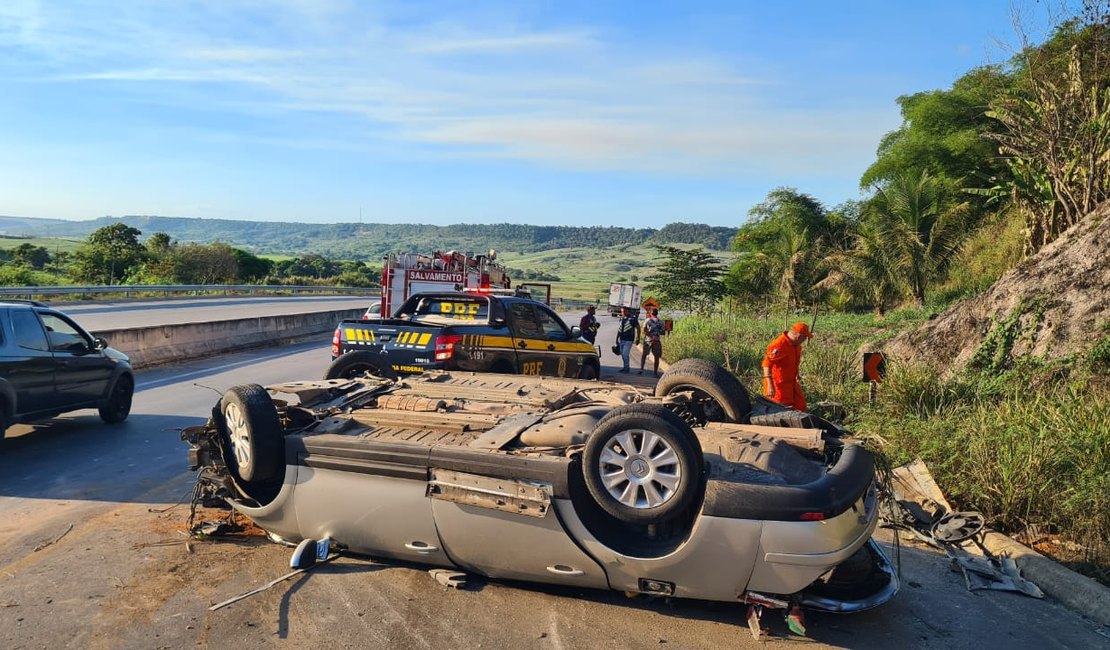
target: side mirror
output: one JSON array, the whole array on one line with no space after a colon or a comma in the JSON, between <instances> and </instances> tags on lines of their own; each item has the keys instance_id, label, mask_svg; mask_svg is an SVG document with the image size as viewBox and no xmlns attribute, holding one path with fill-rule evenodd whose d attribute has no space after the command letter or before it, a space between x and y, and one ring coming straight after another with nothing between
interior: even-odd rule
<instances>
[{"instance_id":1,"label":"side mirror","mask_svg":"<svg viewBox=\"0 0 1110 650\"><path fill-rule=\"evenodd\" d=\"M580 338L582 335L582 329L578 326L571 326L571 334L572 338Z\"/></svg>"},{"instance_id":2,"label":"side mirror","mask_svg":"<svg viewBox=\"0 0 1110 650\"><path fill-rule=\"evenodd\" d=\"M95 337L94 342L93 349L97 351L103 350L109 346L107 340L102 337Z\"/></svg>"},{"instance_id":3,"label":"side mirror","mask_svg":"<svg viewBox=\"0 0 1110 650\"><path fill-rule=\"evenodd\" d=\"M322 540L305 539L300 542L296 548L290 560L290 568L297 570L307 570L311 568L319 562L327 560L330 552L331 542L331 538L326 538Z\"/></svg>"},{"instance_id":4,"label":"side mirror","mask_svg":"<svg viewBox=\"0 0 1110 650\"><path fill-rule=\"evenodd\" d=\"M499 328L506 326L507 323L505 317L494 317L491 321L491 325L494 327Z\"/></svg>"}]
</instances>

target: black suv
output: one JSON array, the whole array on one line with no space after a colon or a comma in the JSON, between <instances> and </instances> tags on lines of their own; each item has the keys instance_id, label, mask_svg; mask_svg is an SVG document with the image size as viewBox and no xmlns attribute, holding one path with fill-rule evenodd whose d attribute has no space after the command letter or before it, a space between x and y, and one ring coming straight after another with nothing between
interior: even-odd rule
<instances>
[{"instance_id":1,"label":"black suv","mask_svg":"<svg viewBox=\"0 0 1110 650\"><path fill-rule=\"evenodd\" d=\"M127 355L108 347L105 339L93 337L63 313L33 301L2 300L0 304L0 440L8 426L16 423L43 420L65 412L86 408L98 408L101 418L108 423L122 422L130 412L134 387L134 377Z\"/></svg>"}]
</instances>

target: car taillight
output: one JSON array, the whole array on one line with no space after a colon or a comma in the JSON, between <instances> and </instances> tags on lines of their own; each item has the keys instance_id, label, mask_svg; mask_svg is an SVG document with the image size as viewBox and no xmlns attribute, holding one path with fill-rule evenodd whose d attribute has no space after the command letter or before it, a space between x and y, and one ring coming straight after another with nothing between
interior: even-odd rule
<instances>
[{"instance_id":1,"label":"car taillight","mask_svg":"<svg viewBox=\"0 0 1110 650\"><path fill-rule=\"evenodd\" d=\"M337 327L334 333L332 343L332 348L331 352L333 357L338 357L340 353L340 349L341 327Z\"/></svg>"},{"instance_id":2,"label":"car taillight","mask_svg":"<svg viewBox=\"0 0 1110 650\"><path fill-rule=\"evenodd\" d=\"M807 512L801 514L800 519L803 521L820 521L825 519L825 514L822 512Z\"/></svg>"},{"instance_id":3,"label":"car taillight","mask_svg":"<svg viewBox=\"0 0 1110 650\"><path fill-rule=\"evenodd\" d=\"M454 355L456 345L462 342L462 335L440 335L435 338L434 353L434 357L436 361L446 361L452 359Z\"/></svg>"}]
</instances>

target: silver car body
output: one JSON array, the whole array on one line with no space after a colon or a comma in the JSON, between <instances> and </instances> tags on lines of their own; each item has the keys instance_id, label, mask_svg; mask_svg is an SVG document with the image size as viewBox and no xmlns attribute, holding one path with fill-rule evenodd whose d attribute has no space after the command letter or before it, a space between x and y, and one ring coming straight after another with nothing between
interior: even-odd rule
<instances>
[{"instance_id":1,"label":"silver car body","mask_svg":"<svg viewBox=\"0 0 1110 650\"><path fill-rule=\"evenodd\" d=\"M722 601L807 606L827 611L859 611L887 601L899 587L888 560L870 539L878 518L871 456L855 444L827 440L819 431L709 422L692 427L705 458L699 496L686 517L656 528L608 522L582 493L581 449L602 417L617 408L656 403L682 410L685 394L656 398L628 385L511 375L436 372L395 381L373 378L288 383L265 388L276 400L283 427L285 470L266 488L248 485L218 470L232 454L216 443L219 421L185 432L194 445L194 464L217 469L208 489L273 535L287 541L329 538L351 552L464 570L489 577ZM844 594L823 588L839 564L868 555L876 587ZM769 510L776 501L801 504L825 484L831 492L854 492L831 497L829 509L785 515Z\"/></svg>"}]
</instances>

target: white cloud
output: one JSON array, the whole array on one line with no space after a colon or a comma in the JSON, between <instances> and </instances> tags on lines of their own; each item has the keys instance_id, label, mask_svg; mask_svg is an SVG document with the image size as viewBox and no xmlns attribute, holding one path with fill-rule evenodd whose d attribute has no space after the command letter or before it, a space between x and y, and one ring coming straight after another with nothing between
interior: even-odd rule
<instances>
[{"instance_id":1,"label":"white cloud","mask_svg":"<svg viewBox=\"0 0 1110 650\"><path fill-rule=\"evenodd\" d=\"M480 28L460 21L406 19L403 30L382 13L369 13L346 1L287 0L279 5L249 1L234 5L213 0L197 4L68 2L41 4L8 0L0 11L0 34L12 34L19 60L0 67L0 78L22 78L34 69L42 81L129 84L149 102L186 103L209 110L270 114L333 113L364 121L366 127L350 138L393 138L431 148L444 155L506 158L562 168L709 175L752 169L787 171L822 166L844 169L896 124L896 115L826 111L816 101L808 111L775 111L775 92L796 90L775 70L708 54L660 54L589 26L557 30L531 29L519 22ZM295 137L316 143L336 140L333 134L302 133L290 128Z\"/></svg>"},{"instance_id":2,"label":"white cloud","mask_svg":"<svg viewBox=\"0 0 1110 650\"><path fill-rule=\"evenodd\" d=\"M414 41L410 48L412 52L420 54L434 54L441 55L467 53L509 53L524 50L546 50L575 49L594 46L594 42L585 33L541 33L505 36L494 36L462 38L437 38L433 39L423 38Z\"/></svg>"}]
</instances>

